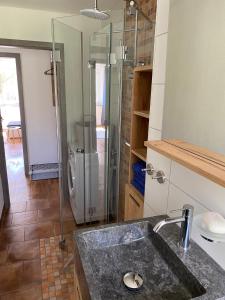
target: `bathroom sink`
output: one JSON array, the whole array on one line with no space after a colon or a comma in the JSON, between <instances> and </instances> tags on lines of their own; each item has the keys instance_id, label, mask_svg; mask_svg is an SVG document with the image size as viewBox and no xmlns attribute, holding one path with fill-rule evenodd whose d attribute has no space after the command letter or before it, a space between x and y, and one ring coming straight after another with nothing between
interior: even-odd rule
<instances>
[{"instance_id":1,"label":"bathroom sink","mask_svg":"<svg viewBox=\"0 0 225 300\"><path fill-rule=\"evenodd\" d=\"M106 226L99 229L81 231L75 234L75 238L78 252L80 257L90 295L90 299L147 299L158 300L165 299L172 300L200 299L217 299L217 292L215 289L215 297L207 297L213 295L211 290L208 291L209 279L201 276L199 272L203 266L196 256L204 254L209 259L204 261L210 262L217 272L223 272L223 270L202 250L194 243L188 253L184 253L177 245L176 234L178 237L178 227L175 225L170 225L162 231L162 235L154 233L152 229L157 219L151 218L152 222L148 219L135 222L116 225ZM143 280L143 285L137 291L131 290L124 285L123 278L125 274L131 272L138 273ZM168 241L163 238L163 234L167 235ZM196 273L191 271L197 267Z\"/></svg>"}]
</instances>

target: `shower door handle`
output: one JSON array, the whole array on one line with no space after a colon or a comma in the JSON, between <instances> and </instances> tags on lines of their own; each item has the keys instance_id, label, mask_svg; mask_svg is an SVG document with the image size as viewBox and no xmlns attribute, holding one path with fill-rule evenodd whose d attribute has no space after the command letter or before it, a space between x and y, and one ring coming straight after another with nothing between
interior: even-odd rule
<instances>
[{"instance_id":1,"label":"shower door handle","mask_svg":"<svg viewBox=\"0 0 225 300\"><path fill-rule=\"evenodd\" d=\"M68 187L70 196L73 196L75 191L75 175L73 170L73 166L72 166L70 161L68 161L67 165L67 169L68 183Z\"/></svg>"}]
</instances>

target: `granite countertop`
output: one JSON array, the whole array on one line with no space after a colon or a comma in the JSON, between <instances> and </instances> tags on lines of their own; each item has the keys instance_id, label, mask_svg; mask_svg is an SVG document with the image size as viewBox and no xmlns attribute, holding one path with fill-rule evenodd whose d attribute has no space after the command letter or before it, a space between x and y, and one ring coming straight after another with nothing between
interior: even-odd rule
<instances>
[{"instance_id":1,"label":"granite countertop","mask_svg":"<svg viewBox=\"0 0 225 300\"><path fill-rule=\"evenodd\" d=\"M179 232L179 228L176 224L171 224L164 227L156 235L152 230L153 226L159 221L167 216L158 216L150 218L128 222L114 224L81 230L76 231L74 235L76 247L86 281L90 297L89 298L93 300L106 300L110 299L133 300L149 299L156 300L178 300L195 299L208 300L225 299L225 271L201 248L192 239L190 248L186 253L178 246ZM122 274L126 271L131 271L134 269L144 277L147 286L138 292L129 291L122 283Z\"/></svg>"}]
</instances>

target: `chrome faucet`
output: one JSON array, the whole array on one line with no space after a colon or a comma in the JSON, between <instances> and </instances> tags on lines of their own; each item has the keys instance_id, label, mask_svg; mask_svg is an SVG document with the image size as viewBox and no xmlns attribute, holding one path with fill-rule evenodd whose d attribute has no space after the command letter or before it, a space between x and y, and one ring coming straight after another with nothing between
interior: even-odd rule
<instances>
[{"instance_id":1,"label":"chrome faucet","mask_svg":"<svg viewBox=\"0 0 225 300\"><path fill-rule=\"evenodd\" d=\"M181 223L180 235L180 239L179 243L180 245L184 250L185 251L189 248L191 231L193 216L194 207L188 204L184 204L183 209L180 209L172 211L173 212L178 211L182 211L182 215L181 217L173 218L167 218L159 222L154 226L153 231L156 233L164 226L168 224L179 223Z\"/></svg>"}]
</instances>

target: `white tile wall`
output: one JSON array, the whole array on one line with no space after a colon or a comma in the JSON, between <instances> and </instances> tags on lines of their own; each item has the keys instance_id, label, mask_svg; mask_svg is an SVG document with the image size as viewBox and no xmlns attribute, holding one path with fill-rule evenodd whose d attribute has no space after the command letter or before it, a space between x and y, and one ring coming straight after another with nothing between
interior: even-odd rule
<instances>
[{"instance_id":1,"label":"white tile wall","mask_svg":"<svg viewBox=\"0 0 225 300\"><path fill-rule=\"evenodd\" d=\"M166 67L167 47L167 42L168 36L167 34L164 34L157 36L155 39L154 53L153 72L153 76L152 83L155 84L165 84L166 71Z\"/></svg>"},{"instance_id":2,"label":"white tile wall","mask_svg":"<svg viewBox=\"0 0 225 300\"><path fill-rule=\"evenodd\" d=\"M212 243L208 242L201 237L200 236L198 230L193 225L192 232L192 239L214 259L224 270L225 268L225 258L224 260L225 247L224 243Z\"/></svg>"},{"instance_id":3,"label":"white tile wall","mask_svg":"<svg viewBox=\"0 0 225 300\"><path fill-rule=\"evenodd\" d=\"M152 179L152 176L146 174L145 193L145 203L157 214L165 214L167 211L167 203L169 184L169 180L171 164L171 160L170 160L156 152L152 150L148 149L147 157L147 161L149 162L153 162L153 165L155 169L159 170L163 170L167 179L168 179L164 184L160 184L156 179Z\"/></svg>"},{"instance_id":4,"label":"white tile wall","mask_svg":"<svg viewBox=\"0 0 225 300\"><path fill-rule=\"evenodd\" d=\"M161 140L161 131L153 128L149 128L148 135L148 140Z\"/></svg>"},{"instance_id":5,"label":"white tile wall","mask_svg":"<svg viewBox=\"0 0 225 300\"><path fill-rule=\"evenodd\" d=\"M169 189L168 205L167 210L167 214L172 217L182 214L178 212L175 214L170 212L173 210L178 209L183 207L183 205L188 203L194 207L194 215L197 215L208 211L206 208L199 203L197 202L188 195L178 188L172 184L170 184Z\"/></svg>"},{"instance_id":6,"label":"white tile wall","mask_svg":"<svg viewBox=\"0 0 225 300\"><path fill-rule=\"evenodd\" d=\"M170 211L174 209L180 208L185 204L189 204L193 206L194 206L194 215L200 214L208 211L205 207L178 188L176 187L172 184L171 183L169 188L168 207L168 214L172 217L176 216L173 212L171 215ZM218 244L210 243L206 241L201 237L199 233L198 228L196 228L194 224L193 224L191 237L221 266L225 269L225 259L224 261L225 245L223 244ZM194 172L191 173L195 174Z\"/></svg>"},{"instance_id":7,"label":"white tile wall","mask_svg":"<svg viewBox=\"0 0 225 300\"><path fill-rule=\"evenodd\" d=\"M144 212L145 217L168 212L173 209L181 208L184 204L188 203L194 206L195 210L195 215L210 210L217 211L225 215L225 189L203 177L193 172L153 151L148 148L147 162L151 162L156 169L163 170L166 174L168 180L165 184L161 185L154 181L147 174L146 181L146 186ZM164 89L166 68L166 53L167 49L169 6L170 0L157 0L157 10L154 57L153 66L153 76L152 93L150 117L149 136L149 140L156 140L161 139L161 127L163 116ZM225 261L224 257L225 249L225 244L221 243L216 244L208 242L201 238L197 229L193 225L192 234L192 238L225 269Z\"/></svg>"},{"instance_id":8,"label":"white tile wall","mask_svg":"<svg viewBox=\"0 0 225 300\"><path fill-rule=\"evenodd\" d=\"M164 97L166 65L167 43L167 38L169 10L169 4L170 0L158 0L157 3L156 26L155 35L154 58L153 59L153 71L152 90L151 99L150 116L149 129L148 140L157 140L161 139L162 121L163 113Z\"/></svg>"},{"instance_id":9,"label":"white tile wall","mask_svg":"<svg viewBox=\"0 0 225 300\"><path fill-rule=\"evenodd\" d=\"M154 212L152 208L145 202L144 205L144 217L143 215L144 219L146 217L152 217L158 215L156 212Z\"/></svg>"},{"instance_id":10,"label":"white tile wall","mask_svg":"<svg viewBox=\"0 0 225 300\"><path fill-rule=\"evenodd\" d=\"M224 211L225 207L225 189L201 176L193 172L174 162L172 162L165 157L149 149L150 153L147 158L147 162L151 162L155 168L165 171L168 181L163 184L156 184L155 180L153 181L150 176L147 176L146 181L146 187L144 211L144 217L163 214L166 213L172 217L179 215L179 212L175 213L171 213L170 210L179 209L185 204L191 204L194 208L194 213L195 215L209 211L217 211L225 215ZM216 244L205 241L200 235L198 230L193 224L192 233L192 237L216 262L225 269L225 262L224 258L225 248L225 243L220 243ZM213 199L210 197L214 196Z\"/></svg>"},{"instance_id":11,"label":"white tile wall","mask_svg":"<svg viewBox=\"0 0 225 300\"><path fill-rule=\"evenodd\" d=\"M157 3L157 16L156 27L155 32L156 36L164 33L168 32L168 20L169 12L170 0L158 0Z\"/></svg>"},{"instance_id":12,"label":"white tile wall","mask_svg":"<svg viewBox=\"0 0 225 300\"><path fill-rule=\"evenodd\" d=\"M190 196L210 210L217 211L225 216L225 189L221 186L218 185L204 177L197 174L175 162L172 162L171 175L170 179L172 183L179 187L182 190L190 195Z\"/></svg>"},{"instance_id":13,"label":"white tile wall","mask_svg":"<svg viewBox=\"0 0 225 300\"><path fill-rule=\"evenodd\" d=\"M162 130L163 109L164 103L164 97L165 85L158 85L154 84L152 87L151 96L150 119L150 127L158 130Z\"/></svg>"}]
</instances>

